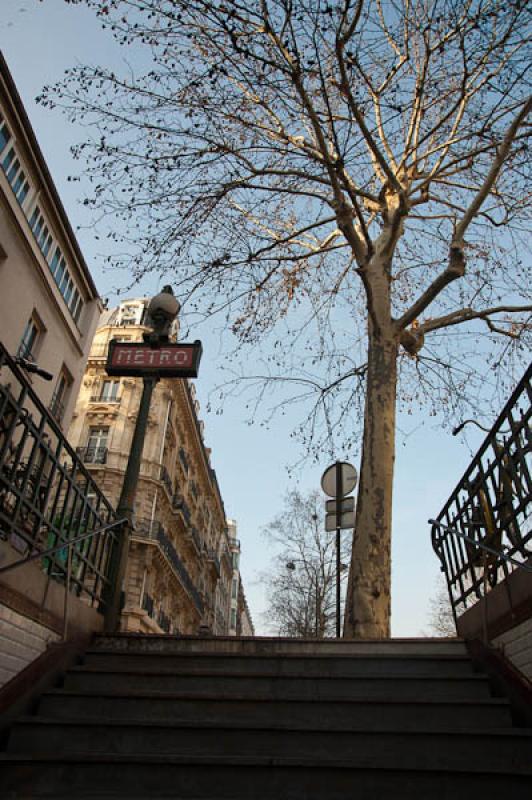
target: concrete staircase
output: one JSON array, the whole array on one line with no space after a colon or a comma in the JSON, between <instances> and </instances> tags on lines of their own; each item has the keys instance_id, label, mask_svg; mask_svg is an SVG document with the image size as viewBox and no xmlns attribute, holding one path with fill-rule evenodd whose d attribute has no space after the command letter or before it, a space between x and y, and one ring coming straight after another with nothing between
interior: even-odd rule
<instances>
[{"instance_id":1,"label":"concrete staircase","mask_svg":"<svg viewBox=\"0 0 532 800\"><path fill-rule=\"evenodd\" d=\"M97 637L81 663L66 672L62 686L42 695L34 714L15 723L0 768L0 796L5 800L29 800L33 798L136 798L292 800L401 799L429 800L470 798L476 790L484 800L505 796L510 800L532 796L532 730L513 727L507 700L492 696L486 676L475 673L463 642L440 640L399 640L366 642L263 639L207 639L120 635Z\"/></svg>"}]
</instances>

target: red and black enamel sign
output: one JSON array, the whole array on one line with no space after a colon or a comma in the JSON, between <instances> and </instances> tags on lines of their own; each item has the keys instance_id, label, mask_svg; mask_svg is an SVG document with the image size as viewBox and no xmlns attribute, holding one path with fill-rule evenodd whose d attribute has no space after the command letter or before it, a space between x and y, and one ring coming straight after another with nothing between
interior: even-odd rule
<instances>
[{"instance_id":1,"label":"red and black enamel sign","mask_svg":"<svg viewBox=\"0 0 532 800\"><path fill-rule=\"evenodd\" d=\"M111 376L128 376L141 377L158 376L162 378L178 377L183 378L197 378L202 351L202 343L198 340L192 343L169 343L156 348L142 342L122 342L110 340L106 370L107 374Z\"/></svg>"}]
</instances>

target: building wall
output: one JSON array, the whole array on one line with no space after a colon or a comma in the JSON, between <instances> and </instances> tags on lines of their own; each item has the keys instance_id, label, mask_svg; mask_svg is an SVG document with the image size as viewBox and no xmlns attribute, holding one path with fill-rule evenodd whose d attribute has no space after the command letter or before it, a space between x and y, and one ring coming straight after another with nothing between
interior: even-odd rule
<instances>
[{"instance_id":1,"label":"building wall","mask_svg":"<svg viewBox=\"0 0 532 800\"><path fill-rule=\"evenodd\" d=\"M122 621L123 629L153 632L164 630L183 633L196 633L201 628L216 634L228 633L232 565L225 513L216 478L209 461L209 452L203 443L203 426L198 417L199 408L193 385L183 379L161 380L153 391L135 506L135 529L131 541L125 587L126 599ZM142 391L142 380L137 378L108 378L105 371L108 343L113 338L142 341L145 299L124 301L116 310L104 313L95 335L68 436L112 503L118 502Z\"/></svg>"},{"instance_id":2,"label":"building wall","mask_svg":"<svg viewBox=\"0 0 532 800\"><path fill-rule=\"evenodd\" d=\"M0 53L0 340L10 355L18 357L29 320L33 320L37 336L24 351L26 358L53 375L50 381L31 373L26 374L39 400L52 412L55 421L67 430L81 382L91 341L102 307L96 288L86 265L7 65ZM5 682L45 649L48 643L59 638L59 633L39 619L39 615L56 619L48 606L63 606L64 591L60 585L53 586L45 603L42 589L43 573L36 562L3 575L0 581L0 682ZM21 550L13 547L6 526L0 532L0 564L9 563L21 557ZM96 612L91 613L73 597L70 608L79 606L82 630L96 630L99 623ZM3 453L2 490L9 489L10 472L9 453ZM41 418L35 406L26 404L27 418ZM0 375L5 385L13 379L6 367ZM41 589L38 599L32 596Z\"/></svg>"},{"instance_id":3,"label":"building wall","mask_svg":"<svg viewBox=\"0 0 532 800\"><path fill-rule=\"evenodd\" d=\"M52 405L58 420L67 430L79 388L92 338L102 307L97 292L47 168L6 64L0 56L0 338L11 355L17 355L29 320L33 319L39 331L36 342L31 346L31 359L54 376L50 383L33 374L31 379L42 401L48 406ZM57 394L62 373L67 377L68 388L63 397Z\"/></svg>"}]
</instances>

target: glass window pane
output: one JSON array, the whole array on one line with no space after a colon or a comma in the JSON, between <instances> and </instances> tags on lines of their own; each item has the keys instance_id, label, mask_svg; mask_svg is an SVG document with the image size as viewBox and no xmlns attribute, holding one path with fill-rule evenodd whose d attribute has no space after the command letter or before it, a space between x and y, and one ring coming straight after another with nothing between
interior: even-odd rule
<instances>
[{"instance_id":1,"label":"glass window pane","mask_svg":"<svg viewBox=\"0 0 532 800\"><path fill-rule=\"evenodd\" d=\"M21 170L15 180L12 187L15 194L16 196L24 182L25 178L25 173Z\"/></svg>"},{"instance_id":2,"label":"glass window pane","mask_svg":"<svg viewBox=\"0 0 532 800\"><path fill-rule=\"evenodd\" d=\"M46 258L50 249L53 239L52 240L52 235L50 234L43 248L42 249L43 254L45 258Z\"/></svg>"},{"instance_id":3,"label":"glass window pane","mask_svg":"<svg viewBox=\"0 0 532 800\"><path fill-rule=\"evenodd\" d=\"M65 271L66 265L63 257L62 256L58 265L56 273L54 275L57 284L60 285L60 283L63 277Z\"/></svg>"},{"instance_id":4,"label":"glass window pane","mask_svg":"<svg viewBox=\"0 0 532 800\"><path fill-rule=\"evenodd\" d=\"M64 297L65 301L68 305L73 289L73 282L71 278L70 278L68 282L68 284L65 290Z\"/></svg>"},{"instance_id":5,"label":"glass window pane","mask_svg":"<svg viewBox=\"0 0 532 800\"><path fill-rule=\"evenodd\" d=\"M65 270L60 284L60 286L58 281L58 283L61 294L64 295L66 288L67 285L70 278L68 271L65 264Z\"/></svg>"},{"instance_id":6,"label":"glass window pane","mask_svg":"<svg viewBox=\"0 0 532 800\"><path fill-rule=\"evenodd\" d=\"M29 189L29 185L28 181L26 181L19 192L17 196L18 201L20 205L22 205L28 193Z\"/></svg>"},{"instance_id":7,"label":"glass window pane","mask_svg":"<svg viewBox=\"0 0 532 800\"><path fill-rule=\"evenodd\" d=\"M52 273L53 275L55 271L59 262L60 256L61 255L60 251L58 247L55 248L54 254L50 263L50 269Z\"/></svg>"},{"instance_id":8,"label":"glass window pane","mask_svg":"<svg viewBox=\"0 0 532 800\"><path fill-rule=\"evenodd\" d=\"M13 148L10 148L10 149L6 155L2 163L2 167L6 172L15 155L15 152Z\"/></svg>"},{"instance_id":9,"label":"glass window pane","mask_svg":"<svg viewBox=\"0 0 532 800\"><path fill-rule=\"evenodd\" d=\"M17 174L20 167L20 163L18 159L16 159L11 166L9 170L6 175L8 182L13 186Z\"/></svg>"},{"instance_id":10,"label":"glass window pane","mask_svg":"<svg viewBox=\"0 0 532 800\"><path fill-rule=\"evenodd\" d=\"M11 138L7 125L3 123L0 128L0 152L3 150Z\"/></svg>"}]
</instances>

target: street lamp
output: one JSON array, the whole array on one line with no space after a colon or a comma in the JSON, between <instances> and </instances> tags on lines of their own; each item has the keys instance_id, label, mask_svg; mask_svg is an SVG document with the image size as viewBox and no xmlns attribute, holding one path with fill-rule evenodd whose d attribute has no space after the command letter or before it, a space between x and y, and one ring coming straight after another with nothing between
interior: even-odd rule
<instances>
[{"instance_id":1,"label":"street lamp","mask_svg":"<svg viewBox=\"0 0 532 800\"><path fill-rule=\"evenodd\" d=\"M19 356L14 358L15 363L23 368L26 372L33 373L37 375L47 381L53 380L53 374L39 367L37 363L26 358L21 356Z\"/></svg>"},{"instance_id":2,"label":"street lamp","mask_svg":"<svg viewBox=\"0 0 532 800\"><path fill-rule=\"evenodd\" d=\"M141 459L147 426L151 399L154 387L159 380L159 374L143 375L143 390L121 492L117 508L117 518L126 520L112 553L109 566L109 589L110 595L106 617L106 630L110 632L117 629L121 610L121 591L127 563L129 539L129 534L133 521L135 496L140 470ZM147 310L147 324L153 328L143 334L144 341L150 348L157 349L168 342L171 325L180 310L180 305L173 293L172 286L163 286L162 291L150 300Z\"/></svg>"}]
</instances>

